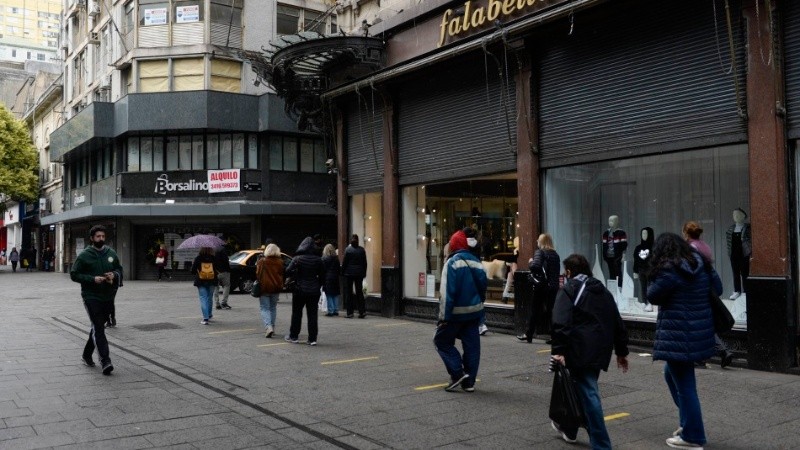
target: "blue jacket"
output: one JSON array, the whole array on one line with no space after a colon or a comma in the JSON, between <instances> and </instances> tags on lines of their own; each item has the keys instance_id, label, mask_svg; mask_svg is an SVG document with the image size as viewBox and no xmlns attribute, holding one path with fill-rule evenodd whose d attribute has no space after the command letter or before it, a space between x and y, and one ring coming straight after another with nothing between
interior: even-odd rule
<instances>
[{"instance_id":1,"label":"blue jacket","mask_svg":"<svg viewBox=\"0 0 800 450\"><path fill-rule=\"evenodd\" d=\"M659 306L653 355L653 359L669 361L692 362L704 360L714 355L714 331L712 315L709 299L709 290L712 286L716 296L722 292L722 286L719 276L713 268L706 268L701 256L695 252L694 256L698 266L692 269L687 261L682 261L679 267L671 266L660 270L650 282L647 292L648 302Z\"/></svg>"},{"instance_id":2,"label":"blue jacket","mask_svg":"<svg viewBox=\"0 0 800 450\"><path fill-rule=\"evenodd\" d=\"M451 255L446 261L440 284L440 297L439 320L458 322L483 318L483 303L487 286L487 277L480 260L467 250L459 250Z\"/></svg>"}]
</instances>

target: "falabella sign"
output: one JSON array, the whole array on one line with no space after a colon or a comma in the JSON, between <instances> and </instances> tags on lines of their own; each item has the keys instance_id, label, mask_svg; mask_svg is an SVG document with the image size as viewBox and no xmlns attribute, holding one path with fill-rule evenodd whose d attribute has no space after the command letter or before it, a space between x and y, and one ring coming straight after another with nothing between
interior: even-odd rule
<instances>
[{"instance_id":1,"label":"falabella sign","mask_svg":"<svg viewBox=\"0 0 800 450\"><path fill-rule=\"evenodd\" d=\"M193 179L183 182L169 182L169 174L161 174L156 180L154 193L162 195L166 195L173 192L206 191L209 193L232 192L237 192L241 190L240 169L225 169L221 170L208 170L208 181L200 181Z\"/></svg>"}]
</instances>

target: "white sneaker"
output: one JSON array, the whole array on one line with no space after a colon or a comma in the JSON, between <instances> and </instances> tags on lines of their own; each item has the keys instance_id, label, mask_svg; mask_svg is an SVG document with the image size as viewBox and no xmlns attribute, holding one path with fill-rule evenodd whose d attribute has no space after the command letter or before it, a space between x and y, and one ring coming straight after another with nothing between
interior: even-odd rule
<instances>
[{"instance_id":1,"label":"white sneaker","mask_svg":"<svg viewBox=\"0 0 800 450\"><path fill-rule=\"evenodd\" d=\"M480 335L486 335L486 334L488 331L488 327L484 324L480 325L479 326L479 330L478 328L479 334Z\"/></svg>"},{"instance_id":2,"label":"white sneaker","mask_svg":"<svg viewBox=\"0 0 800 450\"><path fill-rule=\"evenodd\" d=\"M703 450L703 447L701 445L692 443L685 441L679 436L674 436L666 439L666 443L669 447L676 448L689 448L697 450Z\"/></svg>"},{"instance_id":3,"label":"white sneaker","mask_svg":"<svg viewBox=\"0 0 800 450\"><path fill-rule=\"evenodd\" d=\"M272 326L267 326L265 330L265 338L270 338L274 335L274 331Z\"/></svg>"},{"instance_id":4,"label":"white sneaker","mask_svg":"<svg viewBox=\"0 0 800 450\"><path fill-rule=\"evenodd\" d=\"M650 304L646 304L644 308L644 311L647 312L653 312L653 306Z\"/></svg>"},{"instance_id":5,"label":"white sneaker","mask_svg":"<svg viewBox=\"0 0 800 450\"><path fill-rule=\"evenodd\" d=\"M741 295L740 292L734 292L730 295L729 299L731 300L735 300Z\"/></svg>"}]
</instances>

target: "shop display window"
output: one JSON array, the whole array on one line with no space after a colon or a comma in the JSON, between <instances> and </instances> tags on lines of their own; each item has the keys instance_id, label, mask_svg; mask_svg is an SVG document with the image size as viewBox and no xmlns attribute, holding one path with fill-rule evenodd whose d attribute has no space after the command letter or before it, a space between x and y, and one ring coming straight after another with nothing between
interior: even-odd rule
<instances>
[{"instance_id":1,"label":"shop display window","mask_svg":"<svg viewBox=\"0 0 800 450\"><path fill-rule=\"evenodd\" d=\"M516 245L518 208L517 187L514 175L501 175L492 177L437 184L421 185L404 188L402 195L404 296L438 300L442 269L447 256L449 239L455 231L468 227L474 229L478 243L473 252L481 259L489 279L486 302L500 304L514 304L513 285L508 273L513 273L516 260Z\"/></svg>"},{"instance_id":2,"label":"shop display window","mask_svg":"<svg viewBox=\"0 0 800 450\"><path fill-rule=\"evenodd\" d=\"M594 277L604 280L615 298L622 316L655 319L658 307L646 304L642 289L642 277L633 271L635 249L643 243L642 229L650 228L655 237L664 232L682 233L684 224L689 221L697 222L703 230L700 239L710 246L717 270L722 280L724 291L721 297L733 314L739 327L746 324L746 294L734 279L734 271L738 272L740 282L745 274L736 257L729 254L731 231L735 228L734 220L743 218L733 210L749 211L748 153L746 144L549 169L544 174L544 231L553 235L556 250L563 259L573 252L585 255L593 266ZM615 254L611 258L602 241L607 234L617 243L612 250ZM616 261L622 274L617 278L608 270ZM748 224L746 218L739 223Z\"/></svg>"},{"instance_id":3,"label":"shop display window","mask_svg":"<svg viewBox=\"0 0 800 450\"><path fill-rule=\"evenodd\" d=\"M364 283L364 287L368 295L381 296L382 237L382 206L383 197L381 193L369 193L351 196L351 233L359 236L360 245L364 247L366 253L368 266L367 273ZM339 249L339 254L343 255L344 249Z\"/></svg>"}]
</instances>

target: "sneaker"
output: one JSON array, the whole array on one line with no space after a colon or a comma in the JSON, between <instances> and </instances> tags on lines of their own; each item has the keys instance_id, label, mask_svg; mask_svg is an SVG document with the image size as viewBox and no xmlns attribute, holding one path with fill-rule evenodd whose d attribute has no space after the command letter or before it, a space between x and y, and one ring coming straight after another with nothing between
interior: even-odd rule
<instances>
[{"instance_id":1,"label":"sneaker","mask_svg":"<svg viewBox=\"0 0 800 450\"><path fill-rule=\"evenodd\" d=\"M676 448L689 448L702 450L703 448L701 445L684 441L681 436L674 436L666 439L666 443L669 447Z\"/></svg>"},{"instance_id":2,"label":"sneaker","mask_svg":"<svg viewBox=\"0 0 800 450\"><path fill-rule=\"evenodd\" d=\"M293 344L297 344L299 341L297 338L293 338L288 335L287 334L284 338L285 341Z\"/></svg>"},{"instance_id":3,"label":"sneaker","mask_svg":"<svg viewBox=\"0 0 800 450\"><path fill-rule=\"evenodd\" d=\"M200 322L201 325L207 325L209 324L209 320L207 319L205 319Z\"/></svg>"},{"instance_id":4,"label":"sneaker","mask_svg":"<svg viewBox=\"0 0 800 450\"><path fill-rule=\"evenodd\" d=\"M92 357L90 356L82 356L82 358L81 358L84 364L89 367L95 367L96 364L94 362Z\"/></svg>"},{"instance_id":5,"label":"sneaker","mask_svg":"<svg viewBox=\"0 0 800 450\"><path fill-rule=\"evenodd\" d=\"M474 393L475 392L475 388L473 384L473 386L466 386L462 383L461 387L463 391L470 393Z\"/></svg>"},{"instance_id":6,"label":"sneaker","mask_svg":"<svg viewBox=\"0 0 800 450\"><path fill-rule=\"evenodd\" d=\"M339 313L337 312L333 312L332 315L335 316L339 316Z\"/></svg>"},{"instance_id":7,"label":"sneaker","mask_svg":"<svg viewBox=\"0 0 800 450\"><path fill-rule=\"evenodd\" d=\"M306 343L310 346L317 346L317 341L309 341Z\"/></svg>"},{"instance_id":8,"label":"sneaker","mask_svg":"<svg viewBox=\"0 0 800 450\"><path fill-rule=\"evenodd\" d=\"M366 313L362 313L364 314L359 314L358 318L360 319L364 319L366 317Z\"/></svg>"},{"instance_id":9,"label":"sneaker","mask_svg":"<svg viewBox=\"0 0 800 450\"><path fill-rule=\"evenodd\" d=\"M729 297L730 300L736 300L741 294L738 292L733 292Z\"/></svg>"},{"instance_id":10,"label":"sneaker","mask_svg":"<svg viewBox=\"0 0 800 450\"><path fill-rule=\"evenodd\" d=\"M351 319L354 318L354 315L352 314L348 314L345 316L347 319Z\"/></svg>"},{"instance_id":11,"label":"sneaker","mask_svg":"<svg viewBox=\"0 0 800 450\"><path fill-rule=\"evenodd\" d=\"M653 312L653 306L651 304L647 304L644 308L644 311L647 312Z\"/></svg>"},{"instance_id":12,"label":"sneaker","mask_svg":"<svg viewBox=\"0 0 800 450\"><path fill-rule=\"evenodd\" d=\"M479 334L479 335L483 336L487 334L488 330L488 327L484 324L480 325L479 326L479 330L478 328Z\"/></svg>"},{"instance_id":13,"label":"sneaker","mask_svg":"<svg viewBox=\"0 0 800 450\"><path fill-rule=\"evenodd\" d=\"M532 341L525 335L527 334L523 334L521 335L517 335L516 338L521 341L525 341L530 343Z\"/></svg>"},{"instance_id":14,"label":"sneaker","mask_svg":"<svg viewBox=\"0 0 800 450\"><path fill-rule=\"evenodd\" d=\"M574 436L570 437L563 431L560 428L554 421L551 421L551 427L560 434L563 440L568 443L573 443L577 442L577 431Z\"/></svg>"},{"instance_id":15,"label":"sneaker","mask_svg":"<svg viewBox=\"0 0 800 450\"><path fill-rule=\"evenodd\" d=\"M678 427L672 434L672 436L678 436L682 433L683 429L682 427Z\"/></svg>"},{"instance_id":16,"label":"sneaker","mask_svg":"<svg viewBox=\"0 0 800 450\"><path fill-rule=\"evenodd\" d=\"M102 367L102 371L103 375L110 375L114 368L110 361L105 363L104 363Z\"/></svg>"},{"instance_id":17,"label":"sneaker","mask_svg":"<svg viewBox=\"0 0 800 450\"><path fill-rule=\"evenodd\" d=\"M221 310L222 308L223 307L219 304L217 304L216 307L217 310Z\"/></svg>"},{"instance_id":18,"label":"sneaker","mask_svg":"<svg viewBox=\"0 0 800 450\"><path fill-rule=\"evenodd\" d=\"M223 309L229 310L233 308L227 304L222 304L224 305L221 305Z\"/></svg>"},{"instance_id":19,"label":"sneaker","mask_svg":"<svg viewBox=\"0 0 800 450\"><path fill-rule=\"evenodd\" d=\"M272 326L267 326L265 330L265 338L271 338L274 334L274 330Z\"/></svg>"},{"instance_id":20,"label":"sneaker","mask_svg":"<svg viewBox=\"0 0 800 450\"><path fill-rule=\"evenodd\" d=\"M331 313L326 313L325 316L327 317L331 317L335 314Z\"/></svg>"},{"instance_id":21,"label":"sneaker","mask_svg":"<svg viewBox=\"0 0 800 450\"><path fill-rule=\"evenodd\" d=\"M455 391L455 389L459 387L469 376L468 374L464 374L459 378L455 380L451 381L451 382L445 389L446 391L451 392Z\"/></svg>"}]
</instances>

